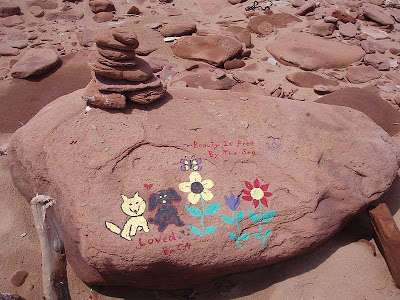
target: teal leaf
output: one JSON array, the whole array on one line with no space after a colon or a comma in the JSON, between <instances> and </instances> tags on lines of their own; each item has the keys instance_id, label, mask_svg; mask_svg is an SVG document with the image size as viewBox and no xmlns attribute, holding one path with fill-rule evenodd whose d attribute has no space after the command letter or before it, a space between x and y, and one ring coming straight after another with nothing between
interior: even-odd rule
<instances>
[{"instance_id":1,"label":"teal leaf","mask_svg":"<svg viewBox=\"0 0 400 300\"><path fill-rule=\"evenodd\" d=\"M243 209L241 212L240 210L237 214L237 220L240 221L244 219L245 215L245 213Z\"/></svg>"},{"instance_id":2,"label":"teal leaf","mask_svg":"<svg viewBox=\"0 0 400 300\"><path fill-rule=\"evenodd\" d=\"M258 233L253 233L253 236L257 238L258 239L262 239L262 236Z\"/></svg>"},{"instance_id":3,"label":"teal leaf","mask_svg":"<svg viewBox=\"0 0 400 300\"><path fill-rule=\"evenodd\" d=\"M249 216L252 222L258 222L259 218L258 214L253 212L250 210L248 210Z\"/></svg>"},{"instance_id":4,"label":"teal leaf","mask_svg":"<svg viewBox=\"0 0 400 300\"><path fill-rule=\"evenodd\" d=\"M250 234L246 233L244 234L239 238L243 241L245 241L249 239L250 238Z\"/></svg>"},{"instance_id":5,"label":"teal leaf","mask_svg":"<svg viewBox=\"0 0 400 300\"><path fill-rule=\"evenodd\" d=\"M210 226L206 228L204 232L204 233L208 235L214 233L217 228L216 226Z\"/></svg>"},{"instance_id":6,"label":"teal leaf","mask_svg":"<svg viewBox=\"0 0 400 300\"><path fill-rule=\"evenodd\" d=\"M186 209L192 216L197 217L201 217L202 215L202 214L201 210L196 207L192 206L185 206Z\"/></svg>"},{"instance_id":7,"label":"teal leaf","mask_svg":"<svg viewBox=\"0 0 400 300\"><path fill-rule=\"evenodd\" d=\"M272 231L271 230L267 230L265 233L265 237L267 237L271 235Z\"/></svg>"},{"instance_id":8,"label":"teal leaf","mask_svg":"<svg viewBox=\"0 0 400 300\"><path fill-rule=\"evenodd\" d=\"M233 240L236 241L237 239L236 235L234 233L228 232L229 237Z\"/></svg>"},{"instance_id":9,"label":"teal leaf","mask_svg":"<svg viewBox=\"0 0 400 300\"><path fill-rule=\"evenodd\" d=\"M229 217L225 216L226 215L221 215L220 217L225 223L229 224L233 224L234 221Z\"/></svg>"},{"instance_id":10,"label":"teal leaf","mask_svg":"<svg viewBox=\"0 0 400 300\"><path fill-rule=\"evenodd\" d=\"M220 203L213 203L215 204L211 204L207 206L206 210L205 215L212 215L216 213L219 209L221 205Z\"/></svg>"},{"instance_id":11,"label":"teal leaf","mask_svg":"<svg viewBox=\"0 0 400 300\"><path fill-rule=\"evenodd\" d=\"M276 212L275 210L270 210L272 211L268 211L264 213L262 217L262 221L266 223L270 222L274 216L275 216Z\"/></svg>"},{"instance_id":12,"label":"teal leaf","mask_svg":"<svg viewBox=\"0 0 400 300\"><path fill-rule=\"evenodd\" d=\"M201 230L198 228L194 226L188 225L188 227L193 234L199 235L201 234Z\"/></svg>"}]
</instances>

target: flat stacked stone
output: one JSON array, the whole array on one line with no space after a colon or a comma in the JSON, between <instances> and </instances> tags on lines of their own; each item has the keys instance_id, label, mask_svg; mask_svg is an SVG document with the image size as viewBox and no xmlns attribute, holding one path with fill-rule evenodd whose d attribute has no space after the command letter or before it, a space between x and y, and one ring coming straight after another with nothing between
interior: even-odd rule
<instances>
[{"instance_id":1,"label":"flat stacked stone","mask_svg":"<svg viewBox=\"0 0 400 300\"><path fill-rule=\"evenodd\" d=\"M136 57L135 52L139 45L135 32L128 27L112 28L100 33L96 37L96 42L97 50L89 56L89 65L92 70L92 80L86 88L82 98L86 100L88 104L99 107L106 108L116 108L121 109L125 107L127 99L133 102L144 104L148 104L161 98L165 93L165 88L160 79L154 76L152 67L143 59Z\"/></svg>"}]
</instances>

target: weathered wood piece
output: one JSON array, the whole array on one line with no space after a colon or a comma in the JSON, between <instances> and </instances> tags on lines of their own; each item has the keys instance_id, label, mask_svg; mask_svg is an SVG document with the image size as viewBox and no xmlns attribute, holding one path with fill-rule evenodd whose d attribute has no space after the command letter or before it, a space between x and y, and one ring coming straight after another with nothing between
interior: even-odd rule
<instances>
[{"instance_id":1,"label":"weathered wood piece","mask_svg":"<svg viewBox=\"0 0 400 300\"><path fill-rule=\"evenodd\" d=\"M46 300L70 300L67 278L65 251L60 227L53 211L52 206L55 202L51 197L43 195L38 195L32 199L31 206L34 218L35 226L39 235L42 253L43 292Z\"/></svg>"},{"instance_id":2,"label":"weathered wood piece","mask_svg":"<svg viewBox=\"0 0 400 300\"><path fill-rule=\"evenodd\" d=\"M369 213L373 227L377 236L377 243L379 243L380 248L388 266L397 287L400 288L400 231L395 222L386 204L382 203L376 207L370 210Z\"/></svg>"}]
</instances>

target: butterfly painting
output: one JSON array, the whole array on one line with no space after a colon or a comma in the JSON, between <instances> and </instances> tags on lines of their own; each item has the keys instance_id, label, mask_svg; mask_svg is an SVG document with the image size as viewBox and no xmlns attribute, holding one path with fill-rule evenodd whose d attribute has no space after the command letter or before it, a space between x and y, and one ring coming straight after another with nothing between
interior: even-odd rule
<instances>
[{"instance_id":1,"label":"butterfly painting","mask_svg":"<svg viewBox=\"0 0 400 300\"><path fill-rule=\"evenodd\" d=\"M190 159L185 156L185 158L182 158L180 161L181 165L182 163L181 170L183 171L187 171L191 169L195 171L200 171L202 168L201 164L202 162L200 158L194 158L194 156L193 155Z\"/></svg>"}]
</instances>

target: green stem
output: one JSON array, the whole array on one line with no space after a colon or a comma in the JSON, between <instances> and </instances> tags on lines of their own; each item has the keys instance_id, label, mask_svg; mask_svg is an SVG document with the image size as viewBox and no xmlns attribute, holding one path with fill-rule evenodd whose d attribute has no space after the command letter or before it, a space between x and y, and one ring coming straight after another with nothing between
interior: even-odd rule
<instances>
[{"instance_id":1,"label":"green stem","mask_svg":"<svg viewBox=\"0 0 400 300\"><path fill-rule=\"evenodd\" d=\"M262 247L263 246L264 247L266 240L266 238L263 232L262 225L262 204L260 201L259 206L260 206L259 211L259 226L260 234L262 235L263 239Z\"/></svg>"},{"instance_id":2,"label":"green stem","mask_svg":"<svg viewBox=\"0 0 400 300\"><path fill-rule=\"evenodd\" d=\"M203 235L205 230L204 225L205 208L204 200L201 194L200 194L202 205L202 211L203 209L202 214L201 222L202 230L201 235L199 237L200 239Z\"/></svg>"},{"instance_id":3,"label":"green stem","mask_svg":"<svg viewBox=\"0 0 400 300\"><path fill-rule=\"evenodd\" d=\"M241 243L240 245L239 239L241 236L242 232L239 224L235 216L235 214L236 213L232 212L232 217L236 224L238 228L238 237L236 241L236 245L237 244L239 248L242 248Z\"/></svg>"}]
</instances>

